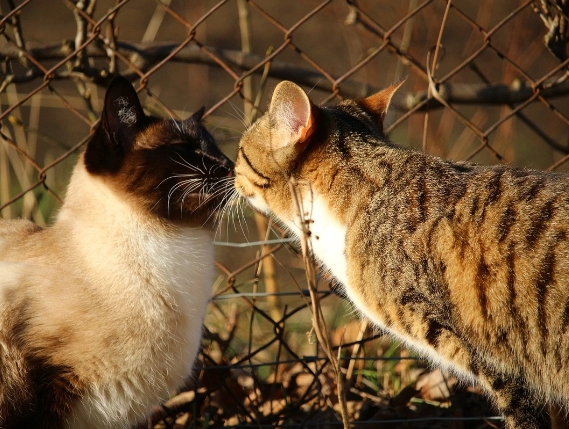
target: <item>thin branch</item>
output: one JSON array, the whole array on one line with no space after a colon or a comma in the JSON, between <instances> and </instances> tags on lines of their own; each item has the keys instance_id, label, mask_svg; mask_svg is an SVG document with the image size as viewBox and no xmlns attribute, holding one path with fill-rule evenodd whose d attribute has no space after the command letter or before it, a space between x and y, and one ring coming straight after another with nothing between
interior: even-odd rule
<instances>
[{"instance_id":1,"label":"thin branch","mask_svg":"<svg viewBox=\"0 0 569 429\"><path fill-rule=\"evenodd\" d=\"M533 9L540 17L548 31L543 38L545 45L548 49L560 62L564 62L568 57L567 53L568 33L569 0L553 0L549 2L541 0L539 4L537 2L533 4ZM566 69L564 75L549 85L555 85L565 81L569 76L569 69Z\"/></svg>"},{"instance_id":2,"label":"thin branch","mask_svg":"<svg viewBox=\"0 0 569 429\"><path fill-rule=\"evenodd\" d=\"M14 14L10 19L10 23L13 29L14 39L15 42L20 51L19 59L24 67L28 68L29 66L28 62L26 58L22 52L26 51L26 43L23 36L22 30L20 25L19 14ZM8 3L12 11L16 8L13 0L9 0Z\"/></svg>"},{"instance_id":3,"label":"thin branch","mask_svg":"<svg viewBox=\"0 0 569 429\"><path fill-rule=\"evenodd\" d=\"M75 4L73 11L75 17L77 30L75 38L75 46L81 46L87 38L88 31L88 22L79 11L84 11L91 18L96 4L96 0L78 0ZM75 64L76 69L83 70L88 68L88 57L84 50L77 54Z\"/></svg>"},{"instance_id":4,"label":"thin branch","mask_svg":"<svg viewBox=\"0 0 569 429\"><path fill-rule=\"evenodd\" d=\"M483 104L500 105L521 103L533 96L536 91L527 83L516 80L511 84L477 84L447 83L438 85L438 95L449 104L478 105ZM143 72L162 60L176 49L180 44L166 42L138 43L132 42L117 42L117 52L129 58ZM333 83L323 79L319 72L287 62L273 59L268 73L272 78L290 80L302 85L330 92ZM211 52L231 67L246 71L265 61L265 55L247 54L235 50L206 47ZM73 50L73 46L68 44L42 43L28 42L28 53L39 61L64 59ZM218 62L209 54L194 44L183 48L170 60L175 62L203 64L219 67ZM352 80L344 80L341 85L341 94L347 97L356 98L378 91L380 88ZM68 79L72 77L96 83L103 86L108 84L108 77L98 72L92 75L65 70L55 74L54 79ZM429 98L426 91L408 93L402 97L395 108L408 112ZM543 89L541 95L547 98L557 98L569 94L569 83L564 83ZM21 83L44 78L43 74L28 73L10 76L10 83ZM12 44L0 45L0 56L12 59L19 59L19 49ZM91 44L86 47L87 55L92 58L108 58L108 52L102 47ZM427 111L443 107L439 101L431 98L418 111ZM128 72L124 75L133 80L139 77L138 73ZM257 73L265 73L265 68L260 68Z\"/></svg>"},{"instance_id":5,"label":"thin branch","mask_svg":"<svg viewBox=\"0 0 569 429\"><path fill-rule=\"evenodd\" d=\"M346 400L345 387L345 380L342 373L338 356L333 353L329 337L329 333L320 302L319 304L318 285L315 263L309 243L311 235L309 225L311 221L304 216L305 212L301 200L295 179L292 176L289 180L289 187L295 209L300 220L301 233L300 240L305 272L306 277L311 298L311 307L313 328L322 349L329 361L336 378L337 395L340 406L341 416L344 429L351 429L351 424L349 418L349 413ZM340 354L340 348L337 353Z\"/></svg>"}]
</instances>

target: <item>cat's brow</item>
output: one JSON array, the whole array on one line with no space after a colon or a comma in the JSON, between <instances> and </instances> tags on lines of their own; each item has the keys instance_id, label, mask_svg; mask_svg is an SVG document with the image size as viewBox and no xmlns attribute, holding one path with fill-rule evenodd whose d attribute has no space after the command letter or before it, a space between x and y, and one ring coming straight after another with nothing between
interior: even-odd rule
<instances>
[{"instance_id":1,"label":"cat's brow","mask_svg":"<svg viewBox=\"0 0 569 429\"><path fill-rule=\"evenodd\" d=\"M244 160L254 173L267 182L267 187L270 183L270 178L264 175L253 166L250 160L245 153L242 147L240 147L239 150L238 155L240 154Z\"/></svg>"}]
</instances>

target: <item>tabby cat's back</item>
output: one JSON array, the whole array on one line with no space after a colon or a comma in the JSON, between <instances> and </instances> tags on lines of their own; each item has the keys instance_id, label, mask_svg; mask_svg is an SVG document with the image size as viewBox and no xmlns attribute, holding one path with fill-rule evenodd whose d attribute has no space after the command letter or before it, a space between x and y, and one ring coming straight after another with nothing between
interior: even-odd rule
<instances>
[{"instance_id":1,"label":"tabby cat's back","mask_svg":"<svg viewBox=\"0 0 569 429\"><path fill-rule=\"evenodd\" d=\"M312 104L302 89L288 81L276 87L269 109L242 137L236 164L235 188L257 209L274 214L298 236L308 234L311 249L337 279L349 300L378 326L430 358L435 363L458 373L463 379L480 382L505 417L507 428L529 428L548 427L544 404L569 405L569 198L566 192L569 176L503 166L485 167L467 163L455 163L395 146L383 135L383 119L398 84L362 100L347 100L334 107L319 107Z\"/></svg>"},{"instance_id":2,"label":"tabby cat's back","mask_svg":"<svg viewBox=\"0 0 569 429\"><path fill-rule=\"evenodd\" d=\"M139 422L181 385L190 373L200 342L202 321L211 291L213 271L213 244L212 229L216 210L223 206L226 185L233 165L219 150L201 122L201 111L185 121L164 120L146 116L130 83L122 78L116 78L108 89L101 121L74 169L65 200L52 226L44 229L22 220L0 222L0 423L1 429L22 428L126 428Z\"/></svg>"}]
</instances>

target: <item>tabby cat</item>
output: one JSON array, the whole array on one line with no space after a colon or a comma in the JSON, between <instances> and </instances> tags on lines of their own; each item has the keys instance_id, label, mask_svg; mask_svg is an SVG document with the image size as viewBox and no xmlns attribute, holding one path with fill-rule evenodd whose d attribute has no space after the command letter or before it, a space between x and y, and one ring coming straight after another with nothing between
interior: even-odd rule
<instances>
[{"instance_id":1,"label":"tabby cat","mask_svg":"<svg viewBox=\"0 0 569 429\"><path fill-rule=\"evenodd\" d=\"M0 429L126 428L140 421L182 384L190 372L200 343L202 321L211 290L213 271L212 229L214 216L225 200L225 188L231 189L232 162L222 154L201 122L202 110L183 122L146 116L131 83L117 76L108 87L101 120L74 170L65 201L52 227L42 229L26 220L0 220Z\"/></svg>"},{"instance_id":2,"label":"tabby cat","mask_svg":"<svg viewBox=\"0 0 569 429\"><path fill-rule=\"evenodd\" d=\"M383 120L392 97L400 83L367 98L344 101L334 107L319 107L311 103L305 92L292 82L281 82L274 91L269 110L242 136L235 168L235 189L259 211L271 213L298 236L307 235L313 254L330 270L351 303L376 325L443 368L451 370L467 381L480 383L504 416L507 429L548 427L544 405L567 407L569 398L569 175L501 166L482 166L461 162L451 162L394 145L383 134Z\"/></svg>"}]
</instances>

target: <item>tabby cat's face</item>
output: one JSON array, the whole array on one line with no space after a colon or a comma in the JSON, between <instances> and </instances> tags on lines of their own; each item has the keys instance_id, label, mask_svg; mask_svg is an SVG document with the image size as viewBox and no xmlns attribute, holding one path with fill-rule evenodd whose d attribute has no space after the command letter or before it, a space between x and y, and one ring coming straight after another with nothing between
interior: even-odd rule
<instances>
[{"instance_id":1,"label":"tabby cat's face","mask_svg":"<svg viewBox=\"0 0 569 429\"><path fill-rule=\"evenodd\" d=\"M233 164L218 148L201 121L203 109L183 121L161 119L145 116L135 91L129 82L122 78L117 78L111 84L107 92L102 119L85 151L84 160L87 171L92 175L99 177L115 191L147 213L172 222L199 226L212 219L212 214L223 206L231 185Z\"/></svg>"},{"instance_id":2,"label":"tabby cat's face","mask_svg":"<svg viewBox=\"0 0 569 429\"><path fill-rule=\"evenodd\" d=\"M400 84L394 85L370 97L360 100L347 100L332 108L323 108L313 105L304 91L292 82L284 81L276 87L268 111L245 132L240 142L235 168L235 188L255 208L266 213L272 212L285 222L295 222L300 204L305 211L311 211L307 204L311 204L324 194L333 200L334 196L328 192L339 168L346 163L347 151L357 150L382 136L382 122L390 100ZM349 124L348 136L345 124ZM297 198L292 194L293 187Z\"/></svg>"},{"instance_id":3,"label":"tabby cat's face","mask_svg":"<svg viewBox=\"0 0 569 429\"><path fill-rule=\"evenodd\" d=\"M305 93L297 86L290 82L282 82L275 91L269 110L245 132L240 142L235 171L235 189L258 210L267 213L271 211L283 218L288 218L295 211L291 200L290 179L314 130L311 112L311 104Z\"/></svg>"}]
</instances>

